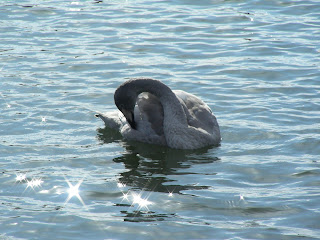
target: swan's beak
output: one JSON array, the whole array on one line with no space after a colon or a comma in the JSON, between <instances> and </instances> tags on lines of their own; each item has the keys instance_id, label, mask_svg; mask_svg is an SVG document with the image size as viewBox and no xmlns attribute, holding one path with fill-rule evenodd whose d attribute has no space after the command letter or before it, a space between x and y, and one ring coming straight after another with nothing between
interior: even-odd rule
<instances>
[{"instance_id":1,"label":"swan's beak","mask_svg":"<svg viewBox=\"0 0 320 240\"><path fill-rule=\"evenodd\" d=\"M136 129L136 125L134 120L134 116L133 112L130 111L125 109L122 109L121 111L125 117L128 123L130 124L131 128Z\"/></svg>"}]
</instances>

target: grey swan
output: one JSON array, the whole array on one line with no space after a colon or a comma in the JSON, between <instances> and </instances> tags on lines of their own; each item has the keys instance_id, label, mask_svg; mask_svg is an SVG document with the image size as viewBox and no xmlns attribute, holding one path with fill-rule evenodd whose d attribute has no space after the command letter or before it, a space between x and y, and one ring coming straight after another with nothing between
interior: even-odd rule
<instances>
[{"instance_id":1,"label":"grey swan","mask_svg":"<svg viewBox=\"0 0 320 240\"><path fill-rule=\"evenodd\" d=\"M195 149L213 145L219 145L221 138L220 131L218 123L209 106L196 96L181 90L172 90L162 82L157 80L145 78L127 80L117 88L114 95L115 104L120 111L105 113L98 113L94 116L101 118L109 128L117 129L125 139L130 140L138 141L146 143L164 145L176 149Z\"/></svg>"}]
</instances>

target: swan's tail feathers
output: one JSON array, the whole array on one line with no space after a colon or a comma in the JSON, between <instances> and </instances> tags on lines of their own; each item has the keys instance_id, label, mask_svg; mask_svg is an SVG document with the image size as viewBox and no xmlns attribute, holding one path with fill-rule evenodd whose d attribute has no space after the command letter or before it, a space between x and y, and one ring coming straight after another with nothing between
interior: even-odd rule
<instances>
[{"instance_id":1,"label":"swan's tail feathers","mask_svg":"<svg viewBox=\"0 0 320 240\"><path fill-rule=\"evenodd\" d=\"M95 115L95 117L102 119L107 127L114 129L119 129L122 125L122 123L119 116L119 111L115 111L113 112L102 113L98 112Z\"/></svg>"}]
</instances>

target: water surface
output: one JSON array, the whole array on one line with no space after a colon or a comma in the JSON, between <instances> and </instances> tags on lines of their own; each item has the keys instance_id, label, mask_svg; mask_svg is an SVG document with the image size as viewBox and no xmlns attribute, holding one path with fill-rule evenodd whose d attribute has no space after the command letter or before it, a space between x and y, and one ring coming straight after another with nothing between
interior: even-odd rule
<instances>
[{"instance_id":1,"label":"water surface","mask_svg":"<svg viewBox=\"0 0 320 240\"><path fill-rule=\"evenodd\" d=\"M189 1L185 0L169 1L30 1L0 1L0 77L0 239L260 239L319 239L320 233L320 172L319 168L320 144L320 77L319 70L320 48L320 4L316 1ZM175 150L158 146L126 141L116 132L104 127L103 123L94 117L95 111L114 110L113 93L118 85L131 77L152 77L162 81L173 89L181 89L201 97L211 107L218 119L223 137L221 146L189 151Z\"/></svg>"}]
</instances>

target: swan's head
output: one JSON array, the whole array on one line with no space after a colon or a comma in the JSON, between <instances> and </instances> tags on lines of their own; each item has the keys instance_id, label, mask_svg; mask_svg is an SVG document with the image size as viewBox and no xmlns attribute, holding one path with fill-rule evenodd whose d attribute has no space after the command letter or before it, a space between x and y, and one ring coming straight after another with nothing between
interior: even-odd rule
<instances>
[{"instance_id":1,"label":"swan's head","mask_svg":"<svg viewBox=\"0 0 320 240\"><path fill-rule=\"evenodd\" d=\"M120 111L122 112L126 119L129 124L130 124L131 128L136 129L136 125L134 117L134 110L136 103L137 94L136 94L126 85L122 85L115 91L114 98L115 104Z\"/></svg>"}]
</instances>

